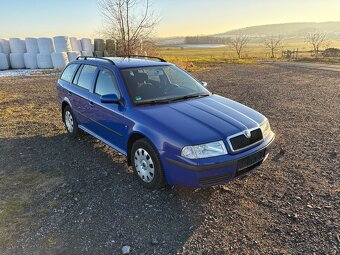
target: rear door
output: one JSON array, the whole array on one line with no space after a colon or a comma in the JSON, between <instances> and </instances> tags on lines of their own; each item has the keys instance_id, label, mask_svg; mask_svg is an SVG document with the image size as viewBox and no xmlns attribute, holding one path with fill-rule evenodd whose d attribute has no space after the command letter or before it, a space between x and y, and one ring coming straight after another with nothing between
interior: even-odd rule
<instances>
[{"instance_id":1,"label":"rear door","mask_svg":"<svg viewBox=\"0 0 340 255\"><path fill-rule=\"evenodd\" d=\"M127 132L127 120L124 116L125 108L123 105L110 103L101 103L100 96L110 94L116 94L121 99L121 94L114 73L110 70L102 67L100 68L93 92L89 97L90 107L89 116L93 121L90 128L92 131L115 147L119 152L125 153L126 148Z\"/></svg>"},{"instance_id":2,"label":"rear door","mask_svg":"<svg viewBox=\"0 0 340 255\"><path fill-rule=\"evenodd\" d=\"M97 72L97 66L93 65L83 64L78 70L73 80L73 84L69 88L69 92L71 99L72 109L77 118L78 124L87 127L90 125L90 120L88 115L89 107L90 109L89 102L89 95L95 79Z\"/></svg>"}]
</instances>

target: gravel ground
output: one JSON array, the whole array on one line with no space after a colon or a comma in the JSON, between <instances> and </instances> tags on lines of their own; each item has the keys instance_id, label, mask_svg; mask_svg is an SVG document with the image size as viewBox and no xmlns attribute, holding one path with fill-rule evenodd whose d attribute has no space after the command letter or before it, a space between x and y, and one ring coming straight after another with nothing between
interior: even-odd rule
<instances>
[{"instance_id":1,"label":"gravel ground","mask_svg":"<svg viewBox=\"0 0 340 255\"><path fill-rule=\"evenodd\" d=\"M192 189L180 187L171 187L154 192L141 188L126 165L124 157L88 135L72 141L68 139L60 118L59 106L55 102L55 77L0 77L0 254L122 254L122 246L130 246L130 254L339 254L340 170L339 158L340 76L338 72L290 68L283 66L259 65L220 65L208 72L199 72L194 75L207 82L211 91L238 101L256 109L270 118L272 128L277 135L272 153L268 161L250 175L226 185L203 189Z\"/></svg>"}]
</instances>

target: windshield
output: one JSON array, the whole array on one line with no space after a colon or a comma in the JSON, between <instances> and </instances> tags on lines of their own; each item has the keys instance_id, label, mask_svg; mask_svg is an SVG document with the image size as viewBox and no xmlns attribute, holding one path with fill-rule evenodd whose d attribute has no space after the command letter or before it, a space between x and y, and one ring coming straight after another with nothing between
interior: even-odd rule
<instances>
[{"instance_id":1,"label":"windshield","mask_svg":"<svg viewBox=\"0 0 340 255\"><path fill-rule=\"evenodd\" d=\"M168 65L170 66L162 66L146 67L123 69L121 71L123 77L130 96L132 100L135 104L156 103L165 103L178 100L183 100L195 97L210 96L210 92L206 89L196 80L188 74L176 66Z\"/></svg>"}]
</instances>

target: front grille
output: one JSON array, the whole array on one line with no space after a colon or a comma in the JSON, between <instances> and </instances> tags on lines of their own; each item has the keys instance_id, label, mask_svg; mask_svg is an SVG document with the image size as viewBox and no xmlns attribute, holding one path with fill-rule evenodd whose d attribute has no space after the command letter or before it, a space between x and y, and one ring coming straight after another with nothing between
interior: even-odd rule
<instances>
[{"instance_id":1,"label":"front grille","mask_svg":"<svg viewBox=\"0 0 340 255\"><path fill-rule=\"evenodd\" d=\"M252 145L262 140L263 138L262 132L260 128L253 130L250 132L252 137L248 138L243 134L230 138L229 141L232 147L233 151L237 151L243 149Z\"/></svg>"},{"instance_id":2,"label":"front grille","mask_svg":"<svg viewBox=\"0 0 340 255\"><path fill-rule=\"evenodd\" d=\"M201 178L199 179L199 183L203 185L216 184L214 183L224 182L230 179L231 178L231 174L228 173L228 174L219 175L210 177Z\"/></svg>"},{"instance_id":3,"label":"front grille","mask_svg":"<svg viewBox=\"0 0 340 255\"><path fill-rule=\"evenodd\" d=\"M263 160L265 156L265 149L262 150L251 155L247 157L243 158L238 161L237 168L236 172L235 177L242 175L247 172L253 169L262 163Z\"/></svg>"}]
</instances>

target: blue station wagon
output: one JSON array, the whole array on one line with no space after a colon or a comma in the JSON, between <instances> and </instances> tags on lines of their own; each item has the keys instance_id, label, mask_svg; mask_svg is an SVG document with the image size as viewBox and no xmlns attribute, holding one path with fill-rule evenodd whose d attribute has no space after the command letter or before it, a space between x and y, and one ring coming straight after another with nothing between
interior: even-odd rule
<instances>
[{"instance_id":1,"label":"blue station wagon","mask_svg":"<svg viewBox=\"0 0 340 255\"><path fill-rule=\"evenodd\" d=\"M57 83L57 92L62 114L62 118L69 136L73 138L78 135L80 130L88 133L126 156L128 164L132 166L138 180L145 188L158 189L168 184L201 187L223 184L247 173L259 165L266 159L275 136L266 117L254 110L230 99L211 93L206 87L206 83L199 81L176 66L160 58L131 56L110 58L79 57L65 68Z\"/></svg>"}]
</instances>

